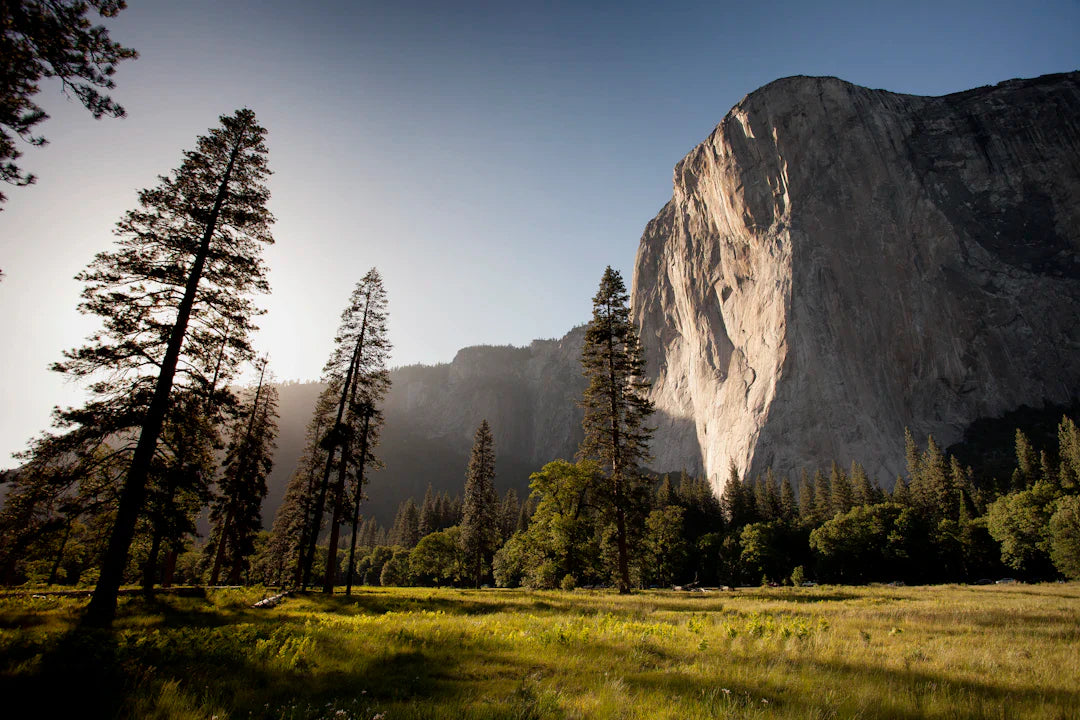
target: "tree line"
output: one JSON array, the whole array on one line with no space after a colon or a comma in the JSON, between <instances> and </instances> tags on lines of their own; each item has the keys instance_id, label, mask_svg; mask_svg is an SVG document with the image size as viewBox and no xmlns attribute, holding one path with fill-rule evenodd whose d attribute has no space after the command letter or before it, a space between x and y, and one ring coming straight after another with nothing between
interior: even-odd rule
<instances>
[{"instance_id":1,"label":"tree line","mask_svg":"<svg viewBox=\"0 0 1080 720\"><path fill-rule=\"evenodd\" d=\"M119 219L114 247L99 254L77 278L84 286L79 311L99 318L101 328L52 367L85 385L91 398L81 407L54 410L54 429L31 442L20 469L3 477L7 492L0 516L0 581L95 584L83 623L108 626L114 617L121 584L140 581L145 591L174 582L270 583L303 590L376 582L545 587L612 586L625 593L636 587L699 584L972 580L1009 571L1030 579L1080 576L1080 434L1071 418L1060 421L1057 448L1035 448L1019 430L1015 438L1016 469L1006 482L977 477L928 438L924 449L906 437L907 471L888 493L875 485L858 463L800 475L797 491L788 477L742 477L733 466L719 498L703 478L654 478L645 471L651 434L643 354L621 276L609 267L603 275L586 332L581 366L589 382L582 399L584 438L575 461L553 460L531 476L529 498L496 495L494 436L486 420L477 429L461 498L433 495L404 503L389 531L361 515L365 486L382 464L376 453L383 423L381 404L389 387L386 292L374 267L358 282L347 303L321 380L326 384L307 427L306 446L269 533L258 532L277 431L277 397L266 358L256 358L251 342L259 313L252 296L269 291L261 250L271 243L266 134L251 110L241 108L208 131L158 185L138 192L138 206ZM0 157L7 182L27 184L9 130L25 136L43 116L30 99L41 76L60 76L94 114L122 115L123 110L95 88L111 88L115 64L134 55L84 18L89 6L110 18L124 2L69 3L58 1L5 4L4 57L12 69L0 95ZM211 529L205 544L196 545L197 521L206 512ZM259 378L244 389L235 385L245 371Z\"/></svg>"}]
</instances>

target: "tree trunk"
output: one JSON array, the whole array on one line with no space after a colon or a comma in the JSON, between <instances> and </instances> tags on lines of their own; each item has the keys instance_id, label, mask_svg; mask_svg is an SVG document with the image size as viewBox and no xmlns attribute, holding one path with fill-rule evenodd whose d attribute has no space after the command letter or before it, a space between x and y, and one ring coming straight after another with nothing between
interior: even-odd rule
<instances>
[{"instance_id":1,"label":"tree trunk","mask_svg":"<svg viewBox=\"0 0 1080 720\"><path fill-rule=\"evenodd\" d=\"M56 583L63 556L71 531L72 521L69 519L65 525L65 531L63 537L52 566L49 577L46 584L50 586Z\"/></svg>"},{"instance_id":2,"label":"tree trunk","mask_svg":"<svg viewBox=\"0 0 1080 720\"><path fill-rule=\"evenodd\" d=\"M316 513L309 545L301 589L305 589L310 579L311 566L313 562L318 532L322 517L336 446L341 445L342 457L339 484L342 487L336 490L333 512L334 521L331 525L331 538L332 550L336 552L338 533L337 523L340 522L341 510L340 506L348 457L348 444L346 438L336 437L336 442L329 450L326 467L320 489L320 494L315 509ZM368 314L369 292L365 305L361 328L350 362L343 385L337 413L337 418L334 428L336 432L341 427L346 404L355 400L355 392L359 371L359 363L365 339ZM327 577L324 581L323 591L332 593L336 571L336 558L328 551Z\"/></svg>"},{"instance_id":3,"label":"tree trunk","mask_svg":"<svg viewBox=\"0 0 1080 720\"><path fill-rule=\"evenodd\" d=\"M100 577L81 624L92 627L110 627L115 616L118 593L123 577L137 520L145 499L146 485L152 460L168 409L171 391L182 347L196 294L231 177L247 128L245 123L236 139L185 288L152 397L121 494L114 526L104 558Z\"/></svg>"},{"instance_id":4,"label":"tree trunk","mask_svg":"<svg viewBox=\"0 0 1080 720\"><path fill-rule=\"evenodd\" d=\"M334 441L328 450L328 456L323 476L319 488L319 494L315 504L310 533L303 563L302 577L300 584L301 590L305 590L310 581L311 571L327 495L330 477L333 469L334 460L339 441ZM363 339L362 334L354 350L342 389L338 407L336 420L331 432L337 432L341 426L345 408L348 400L350 387L359 357Z\"/></svg>"},{"instance_id":5,"label":"tree trunk","mask_svg":"<svg viewBox=\"0 0 1080 720\"><path fill-rule=\"evenodd\" d=\"M146 561L144 567L142 582L144 594L148 596L152 594L152 591L155 580L157 560L160 550L162 539L162 534L155 523L153 534L151 547Z\"/></svg>"},{"instance_id":6,"label":"tree trunk","mask_svg":"<svg viewBox=\"0 0 1080 720\"><path fill-rule=\"evenodd\" d=\"M340 465L339 480L335 485L335 492L333 500L333 508L326 562L326 571L322 588L324 593L332 594L336 579L337 571L337 550L339 539L344 490L345 458L343 457Z\"/></svg>"},{"instance_id":7,"label":"tree trunk","mask_svg":"<svg viewBox=\"0 0 1080 720\"><path fill-rule=\"evenodd\" d=\"M215 557L210 578L210 585L215 586L219 584L220 571L225 559L225 551L228 535L231 529L232 521L232 516L229 512L224 519L219 534L217 545L215 549Z\"/></svg>"},{"instance_id":8,"label":"tree trunk","mask_svg":"<svg viewBox=\"0 0 1080 720\"><path fill-rule=\"evenodd\" d=\"M366 466L368 437L371 409L365 408L364 424L361 437L361 459L358 471L357 488L354 501L352 520L352 534L348 559L347 581L345 595L350 596L354 574L355 552L357 541L359 518L359 510L362 497L362 489L364 485L364 471Z\"/></svg>"},{"instance_id":9,"label":"tree trunk","mask_svg":"<svg viewBox=\"0 0 1080 720\"><path fill-rule=\"evenodd\" d=\"M610 324L613 310L609 307L608 317L609 323L607 340L608 348L609 390L612 456L612 481L614 485L614 493L616 512L618 567L619 578L618 583L619 594L630 593L630 584L628 566L628 552L625 521L625 503L622 479L622 459L620 449L619 407L617 395L617 381L614 365L614 331Z\"/></svg>"},{"instance_id":10,"label":"tree trunk","mask_svg":"<svg viewBox=\"0 0 1080 720\"><path fill-rule=\"evenodd\" d=\"M170 549L166 557L161 584L163 588L167 588L171 587L175 572L176 565L179 553L176 548L170 545Z\"/></svg>"}]
</instances>

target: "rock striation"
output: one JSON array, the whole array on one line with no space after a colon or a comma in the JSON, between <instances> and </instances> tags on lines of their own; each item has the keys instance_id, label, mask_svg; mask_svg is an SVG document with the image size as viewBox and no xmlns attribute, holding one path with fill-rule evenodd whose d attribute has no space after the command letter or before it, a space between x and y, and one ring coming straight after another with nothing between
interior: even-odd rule
<instances>
[{"instance_id":1,"label":"rock striation","mask_svg":"<svg viewBox=\"0 0 1080 720\"><path fill-rule=\"evenodd\" d=\"M705 472L719 492L731 463L749 475L771 467L784 474L857 459L885 483L903 470L903 428L948 446L977 418L995 416L1022 405L1069 404L1080 394L1080 72L1009 82L941 97L921 97L868 89L833 78L795 77L778 80L745 97L675 169L673 198L646 227L637 254L632 293L633 314L642 331L658 414L654 468Z\"/></svg>"}]
</instances>

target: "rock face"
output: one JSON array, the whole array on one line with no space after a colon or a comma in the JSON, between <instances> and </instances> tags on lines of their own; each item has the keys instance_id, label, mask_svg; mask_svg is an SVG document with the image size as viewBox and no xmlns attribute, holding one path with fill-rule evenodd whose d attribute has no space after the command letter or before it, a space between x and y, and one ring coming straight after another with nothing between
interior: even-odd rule
<instances>
[{"instance_id":1,"label":"rock face","mask_svg":"<svg viewBox=\"0 0 1080 720\"><path fill-rule=\"evenodd\" d=\"M370 473L363 513L375 516L384 526L391 523L399 503L409 497L421 502L429 482L435 490L455 495L463 492L465 471L475 432L483 418L490 422L495 440L497 490L515 489L523 500L528 494L529 475L554 458L573 459L582 437L580 400L585 386L580 360L585 328L579 326L558 340L535 340L528 347L486 346L463 348L450 364L405 366L391 371L392 386L383 406L385 422L377 454L385 463L386 469ZM304 432L322 385L315 382L280 386L281 423L274 468L268 483L269 493L263 509L263 525L269 528L304 445Z\"/></svg>"},{"instance_id":2,"label":"rock face","mask_svg":"<svg viewBox=\"0 0 1080 720\"><path fill-rule=\"evenodd\" d=\"M903 469L903 428L948 446L977 418L1000 414L1024 404L1070 403L1080 392L1080 72L1011 82L942 97L918 97L862 88L833 78L796 77L778 80L742 99L708 138L674 168L674 197L646 227L637 255L632 295L635 319L640 325L659 415L654 468L704 471L719 492L731 462L743 473L759 473L769 466L784 474L857 459L885 483Z\"/></svg>"},{"instance_id":3,"label":"rock face","mask_svg":"<svg viewBox=\"0 0 1080 720\"><path fill-rule=\"evenodd\" d=\"M422 437L441 440L469 451L480 420L487 419L492 428L497 452L535 465L534 470L555 458L572 458L582 438L582 412L578 407L585 385L580 361L584 337L584 327L577 327L558 340L536 340L526 347L498 346L478 346L461 349L450 364L431 366L416 365L392 371L392 387L384 407L387 428L393 422Z\"/></svg>"}]
</instances>

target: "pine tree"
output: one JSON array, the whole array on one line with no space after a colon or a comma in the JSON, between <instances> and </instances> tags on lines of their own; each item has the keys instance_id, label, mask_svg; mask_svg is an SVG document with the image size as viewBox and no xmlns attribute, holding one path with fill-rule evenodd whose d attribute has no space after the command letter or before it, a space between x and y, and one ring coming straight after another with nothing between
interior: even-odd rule
<instances>
[{"instance_id":1,"label":"pine tree","mask_svg":"<svg viewBox=\"0 0 1080 720\"><path fill-rule=\"evenodd\" d=\"M509 488L506 493L500 505L498 513L499 527L499 536L496 544L501 545L507 541L515 532L521 508L517 493L514 488Z\"/></svg>"},{"instance_id":2,"label":"pine tree","mask_svg":"<svg viewBox=\"0 0 1080 720\"><path fill-rule=\"evenodd\" d=\"M1017 467L1013 474L1012 482L1014 490L1023 490L1032 486L1039 477L1038 456L1029 439L1021 430L1017 429L1015 435L1015 451L1017 462Z\"/></svg>"},{"instance_id":3,"label":"pine tree","mask_svg":"<svg viewBox=\"0 0 1080 720\"><path fill-rule=\"evenodd\" d=\"M137 52L112 41L105 27L91 24L87 14L92 6L102 18L111 18L127 6L124 0L12 0L0 3L0 180L18 186L35 182L34 175L23 173L15 162L22 154L17 148L15 136L32 146L41 146L47 143L43 137L33 135L33 128L49 116L33 101L43 77L60 77L64 93L73 95L96 117L123 117L126 111L101 90L114 89L112 77L119 62L137 57ZM0 192L0 204L7 198Z\"/></svg>"},{"instance_id":4,"label":"pine tree","mask_svg":"<svg viewBox=\"0 0 1080 720\"><path fill-rule=\"evenodd\" d=\"M439 529L439 522L436 498L432 485L429 483L420 509L419 524L419 534L421 538L433 533Z\"/></svg>"},{"instance_id":5,"label":"pine tree","mask_svg":"<svg viewBox=\"0 0 1080 720\"><path fill-rule=\"evenodd\" d=\"M394 523L391 529L389 539L391 545L398 546L408 549L414 547L419 540L419 510L411 497L401 503L396 514Z\"/></svg>"},{"instance_id":6,"label":"pine tree","mask_svg":"<svg viewBox=\"0 0 1080 720\"><path fill-rule=\"evenodd\" d=\"M878 502L878 494L876 489L871 482L863 466L856 461L852 461L850 473L854 501L856 505L861 506L874 504Z\"/></svg>"},{"instance_id":7,"label":"pine tree","mask_svg":"<svg viewBox=\"0 0 1080 720\"><path fill-rule=\"evenodd\" d=\"M733 460L729 465L729 477L723 488L720 499L721 509L729 526L736 530L751 522L756 512L753 506L753 496L748 487L744 486Z\"/></svg>"},{"instance_id":8,"label":"pine tree","mask_svg":"<svg viewBox=\"0 0 1080 720\"><path fill-rule=\"evenodd\" d=\"M1059 475L1062 490L1067 493L1077 493L1080 489L1080 433L1075 422L1071 419L1064 416L1058 426L1059 456L1060 460Z\"/></svg>"},{"instance_id":9,"label":"pine tree","mask_svg":"<svg viewBox=\"0 0 1080 720\"><path fill-rule=\"evenodd\" d=\"M794 524L798 517L798 506L793 488L789 477L785 475L781 483L779 505L780 503L780 516L783 521L789 524Z\"/></svg>"},{"instance_id":10,"label":"pine tree","mask_svg":"<svg viewBox=\"0 0 1080 720\"><path fill-rule=\"evenodd\" d=\"M903 507L911 507L912 501L910 489L908 484L902 476L898 475L895 481L893 489L890 498L890 502L894 503Z\"/></svg>"},{"instance_id":11,"label":"pine tree","mask_svg":"<svg viewBox=\"0 0 1080 720\"><path fill-rule=\"evenodd\" d=\"M324 379L339 392L334 422L322 442L327 452L326 463L315 495L300 587L306 587L310 578L319 531L327 508L330 512L330 534L323 591L333 593L340 524L351 518L353 526L352 549L350 555L354 554L359 511L367 466L381 466L374 453L383 419L379 404L389 387L390 380L386 367L390 346L387 336L387 299L378 270L372 268L356 286L342 314L333 352L324 369ZM347 513L350 489L352 494L353 513ZM335 469L337 478L330 484ZM352 576L350 560L349 585Z\"/></svg>"},{"instance_id":12,"label":"pine tree","mask_svg":"<svg viewBox=\"0 0 1080 720\"><path fill-rule=\"evenodd\" d=\"M596 460L608 477L610 504L616 524L617 582L620 592L629 592L629 533L627 525L631 499L636 495L636 485L641 482L638 470L649 459L648 444L653 430L644 424L653 410L653 404L646 396L650 384L645 379L643 352L636 329L629 317L628 295L620 275L609 266L605 271L598 291L593 300L593 317L586 329L582 358L583 372L589 381L583 397L584 417L584 439L579 450L580 457Z\"/></svg>"},{"instance_id":13,"label":"pine tree","mask_svg":"<svg viewBox=\"0 0 1080 720\"><path fill-rule=\"evenodd\" d=\"M831 486L828 478L820 470L815 472L813 480L815 503L814 513L815 521L815 525L821 525L834 517L834 510L832 504L832 495Z\"/></svg>"},{"instance_id":14,"label":"pine tree","mask_svg":"<svg viewBox=\"0 0 1080 720\"><path fill-rule=\"evenodd\" d=\"M947 458L932 436L928 436L926 450L919 461L920 473L917 483L913 482L910 489L915 503L936 521L945 518L954 517L957 509L955 491L949 476Z\"/></svg>"},{"instance_id":15,"label":"pine tree","mask_svg":"<svg viewBox=\"0 0 1080 720\"><path fill-rule=\"evenodd\" d=\"M222 368L226 374L251 353L248 338L256 311L248 295L267 290L261 247L273 242L268 228L273 220L265 205L268 199L265 133L249 109L221 118L221 125L198 139L196 150L186 152L183 163L157 186L139 193L140 208L128 212L117 225L117 249L99 254L86 271L76 277L86 284L80 311L100 317L105 328L91 337L89 345L69 352L54 368L72 377L94 380L89 389L96 398L83 410L60 413L59 426L84 426L87 414L100 422L95 433L139 429L98 583L84 619L88 625L111 625L132 539L145 499L148 480L176 382L197 392L228 394L226 382L217 388L212 380ZM221 359L221 327L231 327L226 358Z\"/></svg>"},{"instance_id":16,"label":"pine tree","mask_svg":"<svg viewBox=\"0 0 1080 720\"><path fill-rule=\"evenodd\" d=\"M494 487L495 467L495 454L493 437L488 423L485 418L476 431L466 475L464 494L462 526L462 544L475 587L480 586L486 563L490 562L498 537L498 498Z\"/></svg>"},{"instance_id":17,"label":"pine tree","mask_svg":"<svg viewBox=\"0 0 1080 720\"><path fill-rule=\"evenodd\" d=\"M217 495L211 507L211 521L216 525L211 540L214 557L210 583L217 585L221 568L228 567L228 582L238 584L248 558L254 550L254 537L261 525L261 504L267 493L266 481L273 465L273 452L276 447L278 409L278 389L266 381L267 359L259 362L259 380L248 401L241 404L241 410L231 429L231 438Z\"/></svg>"},{"instance_id":18,"label":"pine tree","mask_svg":"<svg viewBox=\"0 0 1080 720\"><path fill-rule=\"evenodd\" d=\"M847 514L855 505L854 493L850 479L840 468L838 464L834 461L831 466L830 481L832 496L832 513L837 514Z\"/></svg>"},{"instance_id":19,"label":"pine tree","mask_svg":"<svg viewBox=\"0 0 1080 720\"><path fill-rule=\"evenodd\" d=\"M816 525L815 516L816 501L814 493L814 487L810 480L806 470L802 469L800 473L800 478L798 495L800 523L804 526L812 526Z\"/></svg>"}]
</instances>

